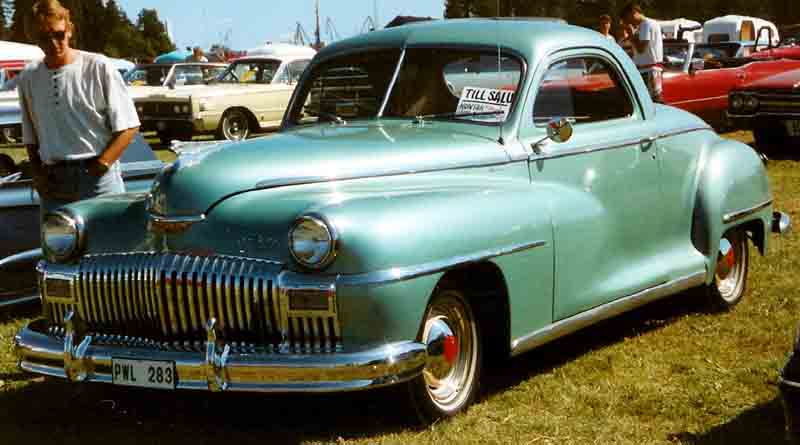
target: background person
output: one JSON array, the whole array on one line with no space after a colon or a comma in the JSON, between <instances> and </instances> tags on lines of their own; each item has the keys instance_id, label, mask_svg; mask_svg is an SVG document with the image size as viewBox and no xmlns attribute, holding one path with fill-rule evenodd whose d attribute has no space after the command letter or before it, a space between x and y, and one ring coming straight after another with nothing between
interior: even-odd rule
<instances>
[{"instance_id":1,"label":"background person","mask_svg":"<svg viewBox=\"0 0 800 445\"><path fill-rule=\"evenodd\" d=\"M186 62L199 62L206 63L210 61L208 59L204 54L203 50L197 46L193 48L193 53L186 58Z\"/></svg>"},{"instance_id":2,"label":"background person","mask_svg":"<svg viewBox=\"0 0 800 445\"><path fill-rule=\"evenodd\" d=\"M663 41L661 28L658 22L643 15L640 6L635 3L629 3L621 10L620 15L624 27L629 34L627 41L631 44L633 51L633 60L642 76L654 101L661 102L662 86Z\"/></svg>"},{"instance_id":3,"label":"background person","mask_svg":"<svg viewBox=\"0 0 800 445\"><path fill-rule=\"evenodd\" d=\"M612 19L608 14L604 14L599 17L599 24L598 31L608 39L615 42L617 41L611 33L611 27Z\"/></svg>"},{"instance_id":4,"label":"background person","mask_svg":"<svg viewBox=\"0 0 800 445\"><path fill-rule=\"evenodd\" d=\"M29 27L45 55L44 60L33 64L20 74L18 85L22 117L23 140L29 155L35 187L40 195L42 214L71 202L100 195L125 192L118 160L135 136L140 125L136 111L121 76L113 64L104 56L74 49L70 45L73 29L69 11L56 0L40 0L33 6L33 17Z\"/></svg>"}]
</instances>

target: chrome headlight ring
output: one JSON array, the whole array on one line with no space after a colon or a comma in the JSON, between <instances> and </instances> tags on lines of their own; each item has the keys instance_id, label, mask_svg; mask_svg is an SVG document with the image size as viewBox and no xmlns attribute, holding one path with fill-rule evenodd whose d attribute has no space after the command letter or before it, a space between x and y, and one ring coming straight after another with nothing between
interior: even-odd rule
<instances>
[{"instance_id":1,"label":"chrome headlight ring","mask_svg":"<svg viewBox=\"0 0 800 445\"><path fill-rule=\"evenodd\" d=\"M288 234L288 245L290 253L297 264L305 268L315 270L321 270L329 266L336 258L339 245L339 238L335 227L323 216L316 214L306 214L297 218L292 225Z\"/></svg>"},{"instance_id":2,"label":"chrome headlight ring","mask_svg":"<svg viewBox=\"0 0 800 445\"><path fill-rule=\"evenodd\" d=\"M742 95L740 94L731 94L730 99L730 106L731 110L738 111L742 109L744 105L744 99Z\"/></svg>"},{"instance_id":3,"label":"chrome headlight ring","mask_svg":"<svg viewBox=\"0 0 800 445\"><path fill-rule=\"evenodd\" d=\"M744 99L744 106L747 110L751 111L755 111L758 107L759 105L759 101L757 97L753 95L747 95Z\"/></svg>"},{"instance_id":4,"label":"chrome headlight ring","mask_svg":"<svg viewBox=\"0 0 800 445\"><path fill-rule=\"evenodd\" d=\"M82 218L65 209L59 209L45 215L42 225L42 242L44 254L50 262L58 263L67 261L83 251L85 244L86 237L85 230L85 224Z\"/></svg>"}]
</instances>

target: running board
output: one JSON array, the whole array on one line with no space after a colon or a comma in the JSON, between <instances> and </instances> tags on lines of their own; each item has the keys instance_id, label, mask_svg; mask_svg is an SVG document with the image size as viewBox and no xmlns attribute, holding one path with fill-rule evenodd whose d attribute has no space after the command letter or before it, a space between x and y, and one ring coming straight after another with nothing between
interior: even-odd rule
<instances>
[{"instance_id":1,"label":"running board","mask_svg":"<svg viewBox=\"0 0 800 445\"><path fill-rule=\"evenodd\" d=\"M705 284L706 272L698 272L693 274L671 281L597 307L551 324L511 342L511 356L515 356L577 331L583 328L616 316L641 306L680 292Z\"/></svg>"}]
</instances>

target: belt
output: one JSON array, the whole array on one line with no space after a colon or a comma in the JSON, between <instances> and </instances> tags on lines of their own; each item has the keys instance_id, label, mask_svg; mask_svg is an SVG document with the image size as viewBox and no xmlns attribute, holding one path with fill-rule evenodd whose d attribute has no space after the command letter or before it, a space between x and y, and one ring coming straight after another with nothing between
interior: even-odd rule
<instances>
[{"instance_id":1,"label":"belt","mask_svg":"<svg viewBox=\"0 0 800 445\"><path fill-rule=\"evenodd\" d=\"M88 163L92 162L100 156L92 156L94 157L80 159L70 160L62 160L56 161L52 164L48 164L47 167L52 168L61 168L65 167L86 165Z\"/></svg>"}]
</instances>

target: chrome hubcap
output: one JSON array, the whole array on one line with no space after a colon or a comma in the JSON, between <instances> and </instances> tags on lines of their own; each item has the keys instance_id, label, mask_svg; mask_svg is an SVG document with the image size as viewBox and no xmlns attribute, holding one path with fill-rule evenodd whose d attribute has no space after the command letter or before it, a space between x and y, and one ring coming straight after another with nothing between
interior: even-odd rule
<instances>
[{"instance_id":1,"label":"chrome hubcap","mask_svg":"<svg viewBox=\"0 0 800 445\"><path fill-rule=\"evenodd\" d=\"M477 350L475 346L476 334L474 323L468 310L458 298L442 298L431 308L424 327L423 340L427 345L428 357L423 373L428 393L434 404L444 411L456 410L469 395L469 389L474 377L477 358Z\"/></svg>"},{"instance_id":2,"label":"chrome hubcap","mask_svg":"<svg viewBox=\"0 0 800 445\"><path fill-rule=\"evenodd\" d=\"M247 133L247 128L246 117L237 112L229 115L224 124L224 132L227 139L234 140L244 139Z\"/></svg>"},{"instance_id":3,"label":"chrome hubcap","mask_svg":"<svg viewBox=\"0 0 800 445\"><path fill-rule=\"evenodd\" d=\"M744 252L741 251L741 242L732 241L727 237L721 238L717 262L715 278L716 285L720 295L723 299L728 300L736 298L743 270L742 259Z\"/></svg>"}]
</instances>

